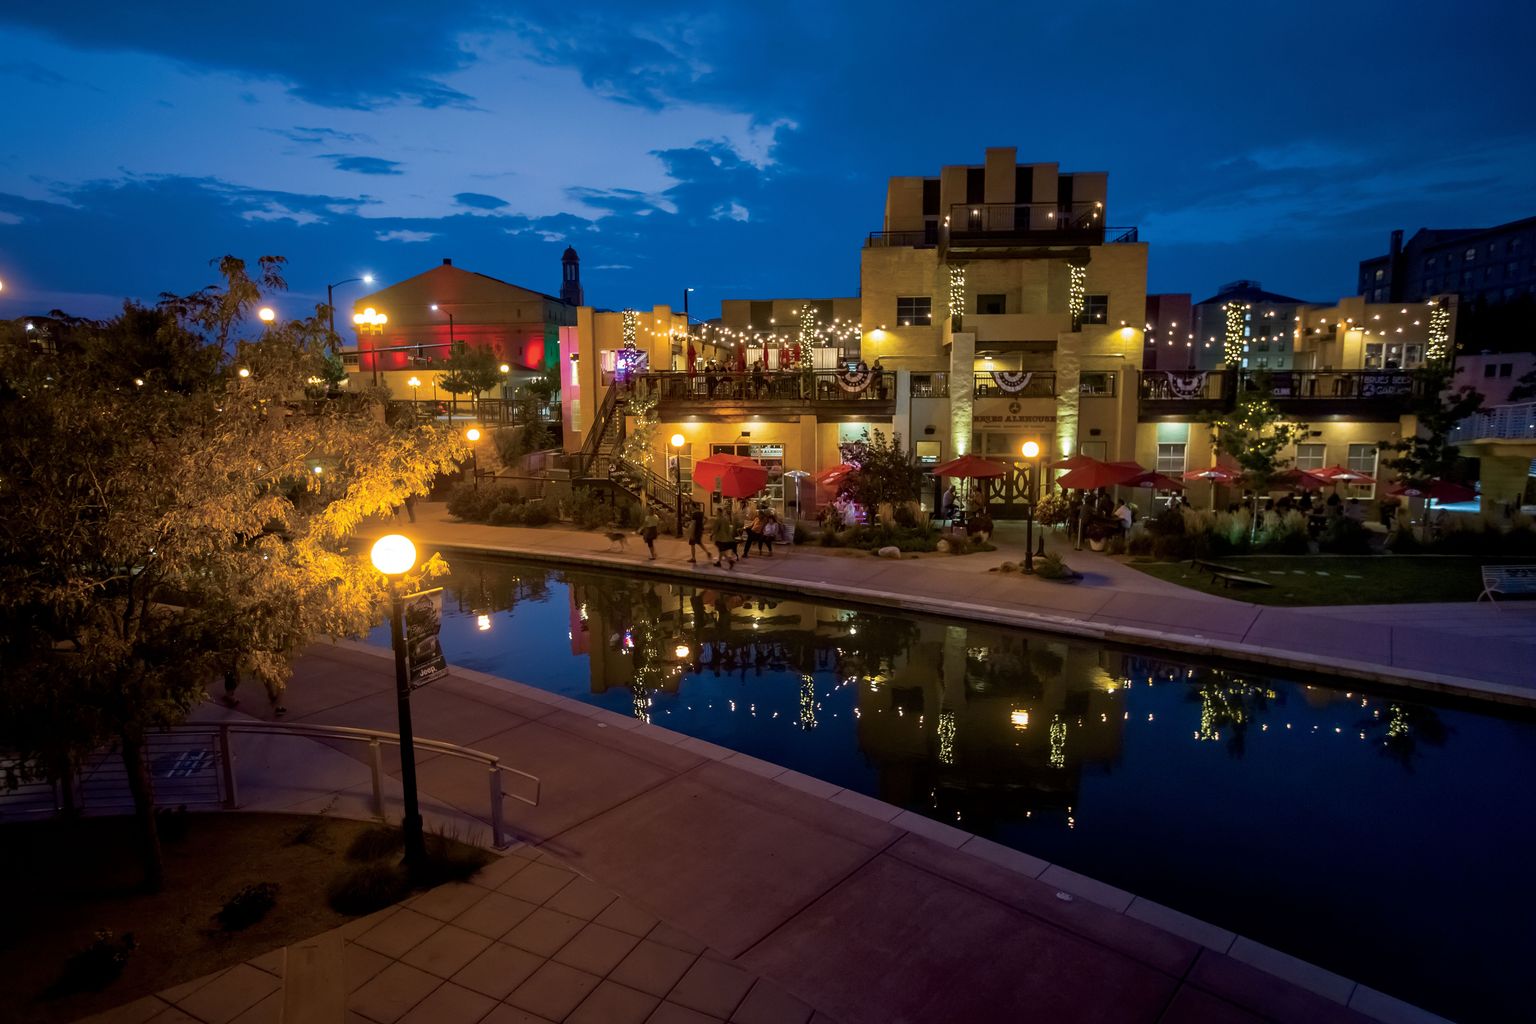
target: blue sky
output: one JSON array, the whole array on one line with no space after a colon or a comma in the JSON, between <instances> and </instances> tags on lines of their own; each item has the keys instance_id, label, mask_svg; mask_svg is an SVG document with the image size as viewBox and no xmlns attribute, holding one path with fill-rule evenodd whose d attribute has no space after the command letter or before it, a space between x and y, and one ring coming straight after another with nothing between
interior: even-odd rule
<instances>
[{"instance_id":1,"label":"blue sky","mask_svg":"<svg viewBox=\"0 0 1536 1024\"><path fill-rule=\"evenodd\" d=\"M855 294L862 236L880 227L886 177L979 161L986 145L1017 145L1021 160L1056 160L1066 169L1110 171L1110 222L1138 226L1151 245L1150 289L1208 294L1224 281L1251 276L1278 292L1325 300L1351 291L1357 260L1384 251L1390 229L1481 225L1536 214L1536 75L1530 55L1536 8L1511 2L1189 3L797 3L682 6L609 2L522 4L273 1L258 8L154 1L139 5L56 0L0 5L0 317L47 311L107 314L126 296L146 299L211 283L211 258L286 254L294 310L324 298L324 284L370 271L388 283L442 260L551 292L559 287L559 254L568 243L580 250L588 303L611 308L673 302L692 285L695 313L713 314L721 298Z\"/></svg>"}]
</instances>

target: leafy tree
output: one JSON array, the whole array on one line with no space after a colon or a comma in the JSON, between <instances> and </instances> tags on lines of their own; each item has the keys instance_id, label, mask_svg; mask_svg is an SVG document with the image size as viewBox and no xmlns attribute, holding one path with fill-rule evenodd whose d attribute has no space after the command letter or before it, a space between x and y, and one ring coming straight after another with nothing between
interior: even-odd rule
<instances>
[{"instance_id":1,"label":"leafy tree","mask_svg":"<svg viewBox=\"0 0 1536 1024\"><path fill-rule=\"evenodd\" d=\"M1217 452L1230 455L1244 472L1255 492L1255 514L1253 518L1253 532L1257 531L1259 517L1257 513L1259 495L1268 488L1275 475L1288 466L1291 460L1280 454L1306 436L1307 425L1287 419L1274 405L1270 376L1261 372L1252 381L1252 387L1241 386L1232 411L1205 415L1203 420L1209 428L1213 445Z\"/></svg>"},{"instance_id":2,"label":"leafy tree","mask_svg":"<svg viewBox=\"0 0 1536 1024\"><path fill-rule=\"evenodd\" d=\"M1536 368L1519 377L1508 398L1509 403L1518 403L1536 400Z\"/></svg>"},{"instance_id":3,"label":"leafy tree","mask_svg":"<svg viewBox=\"0 0 1536 1024\"><path fill-rule=\"evenodd\" d=\"M884 503L896 503L914 500L919 496L920 474L899 433L888 438L877 428L873 433L866 429L859 440L841 443L839 449L843 462L859 467L844 478L838 493L868 510L873 511Z\"/></svg>"},{"instance_id":4,"label":"leafy tree","mask_svg":"<svg viewBox=\"0 0 1536 1024\"><path fill-rule=\"evenodd\" d=\"M1384 460L1384 464L1408 481L1425 482L1434 479L1455 479L1459 474L1459 449L1448 441L1450 433L1460 422L1478 411L1483 405L1483 396L1468 384L1452 389L1452 373L1448 365L1421 370L1422 391L1410 407L1418 425L1415 434L1396 441L1382 441L1378 447L1385 452L1393 453L1393 457Z\"/></svg>"},{"instance_id":5,"label":"leafy tree","mask_svg":"<svg viewBox=\"0 0 1536 1024\"><path fill-rule=\"evenodd\" d=\"M480 394L498 387L502 378L496 358L490 349L482 347L465 347L449 355L438 381L438 386L454 395L469 393L477 406Z\"/></svg>"},{"instance_id":6,"label":"leafy tree","mask_svg":"<svg viewBox=\"0 0 1536 1024\"><path fill-rule=\"evenodd\" d=\"M0 527L0 746L38 765L38 774L67 779L79 759L111 742L120 749L139 824L146 885L159 886L162 872L146 741L153 730L181 721L204 696L206 681L234 667L280 689L288 677L292 656L318 635L360 634L375 622L385 583L346 543L365 518L390 512L410 493L422 493L464 453L458 436L427 425L398 430L386 425L379 396L371 392L305 407L294 401L321 365L329 330L319 317L293 320L242 340L240 324L262 293L239 259L222 260L226 286L165 299L156 310L132 305L106 324L78 326L52 351L29 342L24 331L0 323L0 497L8 513ZM264 283L271 286L281 259L262 259Z\"/></svg>"}]
</instances>

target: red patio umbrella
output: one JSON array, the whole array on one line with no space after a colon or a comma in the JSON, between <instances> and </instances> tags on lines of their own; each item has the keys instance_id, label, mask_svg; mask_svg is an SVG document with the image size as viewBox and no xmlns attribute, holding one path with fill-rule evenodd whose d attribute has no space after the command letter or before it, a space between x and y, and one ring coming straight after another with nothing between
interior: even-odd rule
<instances>
[{"instance_id":1,"label":"red patio umbrella","mask_svg":"<svg viewBox=\"0 0 1536 1024\"><path fill-rule=\"evenodd\" d=\"M849 474L856 471L858 467L847 463L842 463L816 474L812 480L818 485L828 485L838 483Z\"/></svg>"},{"instance_id":2,"label":"red patio umbrella","mask_svg":"<svg viewBox=\"0 0 1536 1024\"><path fill-rule=\"evenodd\" d=\"M758 493L767 483L767 469L759 463L747 457L725 454L718 454L696 462L693 469L693 477L695 484L709 491L715 491L729 498L746 498Z\"/></svg>"},{"instance_id":3,"label":"red patio umbrella","mask_svg":"<svg viewBox=\"0 0 1536 1024\"><path fill-rule=\"evenodd\" d=\"M1214 483L1229 483L1237 479L1239 475L1239 471L1218 465L1214 465L1205 469L1188 471L1183 474L1184 480L1202 480Z\"/></svg>"},{"instance_id":4,"label":"red patio umbrella","mask_svg":"<svg viewBox=\"0 0 1536 1024\"><path fill-rule=\"evenodd\" d=\"M696 372L697 364L697 353L691 337L687 342L686 359L686 367L688 372L692 373Z\"/></svg>"},{"instance_id":5,"label":"red patio umbrella","mask_svg":"<svg viewBox=\"0 0 1536 1024\"><path fill-rule=\"evenodd\" d=\"M1115 463L1101 463L1076 469L1059 478L1056 484L1065 489L1095 490L1101 487L1115 486L1146 472L1144 468L1134 462L1117 462Z\"/></svg>"},{"instance_id":6,"label":"red patio umbrella","mask_svg":"<svg viewBox=\"0 0 1536 1024\"><path fill-rule=\"evenodd\" d=\"M1151 488L1155 490L1184 490L1183 484L1177 480L1158 472L1144 472L1121 482L1121 486Z\"/></svg>"},{"instance_id":7,"label":"red patio umbrella","mask_svg":"<svg viewBox=\"0 0 1536 1024\"><path fill-rule=\"evenodd\" d=\"M1275 485L1309 491L1320 490L1334 482L1321 477L1312 472L1291 468L1277 474L1271 478L1271 483Z\"/></svg>"},{"instance_id":8,"label":"red patio umbrella","mask_svg":"<svg viewBox=\"0 0 1536 1024\"><path fill-rule=\"evenodd\" d=\"M1445 504L1474 500L1478 493L1473 489L1464 485L1442 480L1433 480L1425 482L1401 482L1388 490L1389 494L1406 497L1421 497Z\"/></svg>"},{"instance_id":9,"label":"red patio umbrella","mask_svg":"<svg viewBox=\"0 0 1536 1024\"><path fill-rule=\"evenodd\" d=\"M936 467L931 471L935 476L973 479L1005 476L1009 471L1008 467L1001 463L972 454L968 454Z\"/></svg>"},{"instance_id":10,"label":"red patio umbrella","mask_svg":"<svg viewBox=\"0 0 1536 1024\"><path fill-rule=\"evenodd\" d=\"M1374 478L1367 474L1338 465L1322 469L1309 471L1311 475L1321 478L1331 483L1370 484L1375 482Z\"/></svg>"},{"instance_id":11,"label":"red patio umbrella","mask_svg":"<svg viewBox=\"0 0 1536 1024\"><path fill-rule=\"evenodd\" d=\"M1099 460L1081 453L1080 453L1061 460L1048 466L1048 470L1065 470L1069 471L1104 464Z\"/></svg>"}]
</instances>

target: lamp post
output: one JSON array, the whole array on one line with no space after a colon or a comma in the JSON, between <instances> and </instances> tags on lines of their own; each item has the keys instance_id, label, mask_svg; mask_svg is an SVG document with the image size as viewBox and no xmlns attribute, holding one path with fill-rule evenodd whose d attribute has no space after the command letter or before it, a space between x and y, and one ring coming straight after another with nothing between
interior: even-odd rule
<instances>
[{"instance_id":1,"label":"lamp post","mask_svg":"<svg viewBox=\"0 0 1536 1024\"><path fill-rule=\"evenodd\" d=\"M472 461L473 489L478 491L478 461L477 454L478 442L481 437L481 432L478 427L472 426L465 431L465 439L470 442L472 450Z\"/></svg>"},{"instance_id":2,"label":"lamp post","mask_svg":"<svg viewBox=\"0 0 1536 1024\"><path fill-rule=\"evenodd\" d=\"M367 306L361 313L354 314L353 321L360 335L366 334L378 337L381 333L388 320L388 315ZM376 340L373 347L370 351L373 382L376 386L379 382L379 350Z\"/></svg>"},{"instance_id":3,"label":"lamp post","mask_svg":"<svg viewBox=\"0 0 1536 1024\"><path fill-rule=\"evenodd\" d=\"M404 837L404 861L409 873L416 875L425 864L425 848L422 820L418 807L414 749L410 707L410 691L403 617L403 604L395 578L409 571L415 563L416 551L411 541L403 535L391 534L376 540L370 554L372 565L387 578L390 595L390 627L395 666L401 777L404 806L402 829Z\"/></svg>"},{"instance_id":4,"label":"lamp post","mask_svg":"<svg viewBox=\"0 0 1536 1024\"><path fill-rule=\"evenodd\" d=\"M360 277L356 277L332 284L327 284L327 305L329 312L329 324L332 335L335 336L335 328L333 291L335 287L339 287L343 285L360 281L366 284L372 284L374 280L372 274L365 274Z\"/></svg>"},{"instance_id":5,"label":"lamp post","mask_svg":"<svg viewBox=\"0 0 1536 1024\"><path fill-rule=\"evenodd\" d=\"M450 311L442 310L448 318L449 322L449 355L452 356L455 351L454 326L454 316ZM436 312L440 311L439 305L434 303L429 307L432 311Z\"/></svg>"},{"instance_id":6,"label":"lamp post","mask_svg":"<svg viewBox=\"0 0 1536 1024\"><path fill-rule=\"evenodd\" d=\"M681 450L686 441L682 433L674 433L669 440L674 450L673 458L676 496L676 510L677 534L680 539L683 535L683 511L681 481Z\"/></svg>"},{"instance_id":7,"label":"lamp post","mask_svg":"<svg viewBox=\"0 0 1536 1024\"><path fill-rule=\"evenodd\" d=\"M417 376L413 375L407 380L407 386L411 387L413 394L413 407L419 404L419 400L418 393L421 382Z\"/></svg>"},{"instance_id":8,"label":"lamp post","mask_svg":"<svg viewBox=\"0 0 1536 1024\"><path fill-rule=\"evenodd\" d=\"M1037 460L1041 449L1037 442L1030 440L1022 444L1022 453L1029 466L1028 491L1026 503L1026 548L1023 572L1027 574L1034 574L1033 562L1033 529L1036 495L1036 478Z\"/></svg>"},{"instance_id":9,"label":"lamp post","mask_svg":"<svg viewBox=\"0 0 1536 1024\"><path fill-rule=\"evenodd\" d=\"M684 289L683 298L683 311L685 315L685 324L689 322L689 295L695 289L688 287Z\"/></svg>"}]
</instances>

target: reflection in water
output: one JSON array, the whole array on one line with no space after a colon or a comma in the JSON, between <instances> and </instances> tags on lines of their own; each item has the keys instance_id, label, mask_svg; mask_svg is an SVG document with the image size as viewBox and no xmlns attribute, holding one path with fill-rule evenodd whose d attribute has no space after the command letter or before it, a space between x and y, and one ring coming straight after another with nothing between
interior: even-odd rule
<instances>
[{"instance_id":1,"label":"reflection in water","mask_svg":"<svg viewBox=\"0 0 1536 1024\"><path fill-rule=\"evenodd\" d=\"M1536 772L1536 731L1526 719L1276 679L1257 672L983 625L845 609L806 601L688 585L464 560L447 585L460 610L444 618L444 646L451 661L526 681L793 768L941 820L1193 914L1467 1021L1514 1019L1504 1009L1527 1006L1517 980L1536 947L1529 935L1493 945L1460 943L1458 934L1513 935L1511 922L1536 914L1536 885L1512 857L1536 843L1536 797L1525 781Z\"/></svg>"}]
</instances>

